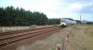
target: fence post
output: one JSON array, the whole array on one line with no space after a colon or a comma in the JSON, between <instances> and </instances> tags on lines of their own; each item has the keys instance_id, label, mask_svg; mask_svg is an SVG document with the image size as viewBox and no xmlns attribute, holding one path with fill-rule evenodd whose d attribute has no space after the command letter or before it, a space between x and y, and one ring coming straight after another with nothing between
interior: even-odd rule
<instances>
[{"instance_id":1,"label":"fence post","mask_svg":"<svg viewBox=\"0 0 93 50\"><path fill-rule=\"evenodd\" d=\"M61 44L57 44L56 46L56 50L62 50L62 45Z\"/></svg>"}]
</instances>

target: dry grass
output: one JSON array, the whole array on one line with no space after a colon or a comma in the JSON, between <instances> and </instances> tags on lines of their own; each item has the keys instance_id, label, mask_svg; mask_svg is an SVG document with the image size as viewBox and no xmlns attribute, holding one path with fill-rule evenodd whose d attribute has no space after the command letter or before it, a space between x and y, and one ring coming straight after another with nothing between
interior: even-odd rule
<instances>
[{"instance_id":1,"label":"dry grass","mask_svg":"<svg viewBox=\"0 0 93 50\"><path fill-rule=\"evenodd\" d=\"M30 27L26 26L16 26L14 27L0 27L0 32L8 32L12 31L23 30L30 29Z\"/></svg>"},{"instance_id":2,"label":"dry grass","mask_svg":"<svg viewBox=\"0 0 93 50\"><path fill-rule=\"evenodd\" d=\"M35 42L32 44L27 45L23 45L17 48L17 50L24 50L22 49L27 50L56 50L56 46L57 44L61 44L62 46L63 42L63 38L61 33L59 32L57 33L56 33L50 36L45 38L46 39L39 40Z\"/></svg>"},{"instance_id":3,"label":"dry grass","mask_svg":"<svg viewBox=\"0 0 93 50\"><path fill-rule=\"evenodd\" d=\"M34 25L30 26L13 26L7 27L9 26L4 27L0 27L0 32L8 32L13 31L24 30L36 28L46 27L48 26L41 26Z\"/></svg>"},{"instance_id":4,"label":"dry grass","mask_svg":"<svg viewBox=\"0 0 93 50\"><path fill-rule=\"evenodd\" d=\"M70 35L69 40L69 44L68 42L67 46L64 47L69 48L66 50L93 50L93 25L75 25L77 26L73 26L62 29L61 31L50 36L42 40L39 40L35 42L32 44L27 45L23 45L17 48L17 50L56 50L56 45L59 44L63 45L64 38L67 36L65 35L69 33Z\"/></svg>"},{"instance_id":5,"label":"dry grass","mask_svg":"<svg viewBox=\"0 0 93 50\"><path fill-rule=\"evenodd\" d=\"M75 49L78 50L93 50L93 25L80 25L78 26L72 26L73 29L72 30L70 38L70 42L72 45L72 47L73 45Z\"/></svg>"}]
</instances>

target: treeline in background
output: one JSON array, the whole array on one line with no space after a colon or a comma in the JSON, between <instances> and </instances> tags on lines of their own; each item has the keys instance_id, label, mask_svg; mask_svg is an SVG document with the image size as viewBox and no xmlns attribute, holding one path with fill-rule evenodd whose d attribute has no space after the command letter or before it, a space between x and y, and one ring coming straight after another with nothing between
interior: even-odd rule
<instances>
[{"instance_id":1,"label":"treeline in background","mask_svg":"<svg viewBox=\"0 0 93 50\"><path fill-rule=\"evenodd\" d=\"M60 22L60 20L58 19L48 19L46 15L44 13L36 12L32 12L28 10L28 11L22 8L14 8L13 6L9 6L5 8L0 8L0 26L24 26L37 25L42 25L55 24L59 24Z\"/></svg>"}]
</instances>

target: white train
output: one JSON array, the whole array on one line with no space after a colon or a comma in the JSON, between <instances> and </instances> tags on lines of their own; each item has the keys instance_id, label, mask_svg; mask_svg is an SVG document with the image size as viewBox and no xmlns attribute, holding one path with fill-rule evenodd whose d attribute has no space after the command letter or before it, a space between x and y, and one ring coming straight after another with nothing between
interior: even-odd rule
<instances>
[{"instance_id":1,"label":"white train","mask_svg":"<svg viewBox=\"0 0 93 50\"><path fill-rule=\"evenodd\" d=\"M64 26L77 24L78 23L74 20L70 18L62 18L60 21L60 26Z\"/></svg>"}]
</instances>

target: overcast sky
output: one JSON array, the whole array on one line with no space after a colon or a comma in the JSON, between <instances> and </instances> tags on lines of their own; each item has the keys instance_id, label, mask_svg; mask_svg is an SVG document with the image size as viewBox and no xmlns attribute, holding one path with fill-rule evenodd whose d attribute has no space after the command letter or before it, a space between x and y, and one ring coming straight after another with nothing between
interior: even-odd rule
<instances>
[{"instance_id":1,"label":"overcast sky","mask_svg":"<svg viewBox=\"0 0 93 50\"><path fill-rule=\"evenodd\" d=\"M42 12L47 15L48 18L64 18L62 17L66 18L70 18L79 19L80 14L82 16L82 20L86 20L93 21L93 0L0 0L0 7L14 6L16 9L16 7L23 8L27 10L33 11L37 11Z\"/></svg>"}]
</instances>

